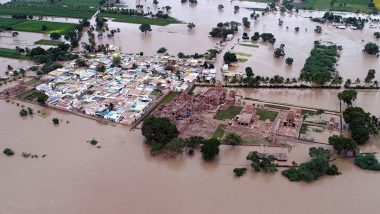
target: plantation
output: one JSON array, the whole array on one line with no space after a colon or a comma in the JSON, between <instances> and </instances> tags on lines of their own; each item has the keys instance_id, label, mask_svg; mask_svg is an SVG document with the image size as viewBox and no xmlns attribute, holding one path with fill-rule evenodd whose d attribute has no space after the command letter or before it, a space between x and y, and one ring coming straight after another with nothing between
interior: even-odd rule
<instances>
[{"instance_id":1,"label":"plantation","mask_svg":"<svg viewBox=\"0 0 380 214\"><path fill-rule=\"evenodd\" d=\"M337 45L328 45L330 46L325 45L315 44L314 48L312 49L309 57L307 58L303 68L301 71L301 77L300 75L301 80L318 84L323 85L333 79L333 74L336 72L335 67L337 61L338 55Z\"/></svg>"},{"instance_id":2,"label":"plantation","mask_svg":"<svg viewBox=\"0 0 380 214\"><path fill-rule=\"evenodd\" d=\"M0 18L0 30L4 30L8 27L12 27L11 26L22 22L25 20L21 20L9 18Z\"/></svg>"}]
</instances>

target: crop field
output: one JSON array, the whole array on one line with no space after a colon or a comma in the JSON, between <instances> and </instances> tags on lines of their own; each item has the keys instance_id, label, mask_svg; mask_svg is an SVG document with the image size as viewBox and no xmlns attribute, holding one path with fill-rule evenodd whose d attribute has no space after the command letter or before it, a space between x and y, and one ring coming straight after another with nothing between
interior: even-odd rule
<instances>
[{"instance_id":1,"label":"crop field","mask_svg":"<svg viewBox=\"0 0 380 214\"><path fill-rule=\"evenodd\" d=\"M20 20L9 18L0 18L0 30L4 30L6 28L19 23L23 22L25 20Z\"/></svg>"},{"instance_id":2,"label":"crop field","mask_svg":"<svg viewBox=\"0 0 380 214\"><path fill-rule=\"evenodd\" d=\"M171 24L180 23L178 20L171 17L165 19L163 18L149 18L137 16L126 15L122 14L106 13L100 13L101 18L102 17L113 18L113 21L120 22L136 24L147 24L154 25L163 26Z\"/></svg>"},{"instance_id":3,"label":"crop field","mask_svg":"<svg viewBox=\"0 0 380 214\"><path fill-rule=\"evenodd\" d=\"M44 21L32 20L28 20L30 21L25 21L12 26L13 30L20 31L34 32L41 33L49 34L54 33L58 33L62 35L66 33L70 32L74 30L76 26L76 24L66 23L54 22ZM43 26L47 26L47 30L43 31Z\"/></svg>"},{"instance_id":4,"label":"crop field","mask_svg":"<svg viewBox=\"0 0 380 214\"><path fill-rule=\"evenodd\" d=\"M29 57L21 54L17 51L14 49L0 48L0 57L12 58L16 59L20 59L25 60L30 59Z\"/></svg>"},{"instance_id":5,"label":"crop field","mask_svg":"<svg viewBox=\"0 0 380 214\"><path fill-rule=\"evenodd\" d=\"M326 10L338 11L359 12L367 12L369 9L368 4L371 0L305 0L304 2L300 3L290 3L293 5L298 8L303 9L307 9ZM379 1L378 5L379 3L380 5L380 0L373 0L376 5L376 1Z\"/></svg>"}]
</instances>

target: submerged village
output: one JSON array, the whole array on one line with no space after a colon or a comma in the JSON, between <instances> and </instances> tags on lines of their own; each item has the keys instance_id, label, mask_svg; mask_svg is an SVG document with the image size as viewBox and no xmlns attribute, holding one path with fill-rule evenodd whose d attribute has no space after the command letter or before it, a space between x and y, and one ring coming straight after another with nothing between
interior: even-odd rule
<instances>
[{"instance_id":1,"label":"submerged village","mask_svg":"<svg viewBox=\"0 0 380 214\"><path fill-rule=\"evenodd\" d=\"M0 213L62 213L58 209L73 213L122 213L126 210L135 213L203 213L205 209L212 213L231 213L241 208L246 211L257 205L259 213L295 213L299 212L324 213L376 213L378 191L380 139L379 83L380 55L380 2L376 0L355 1L231 0L208 1L186 0L89 0L83 1L61 0L0 0L0 113L3 123L0 129L0 169L5 172L0 177L0 186L8 195L0 193ZM278 197L277 205L268 207L263 204ZM156 194L163 192L168 195L159 204ZM18 206L13 202L19 198L30 202ZM342 209L327 205L334 200ZM326 207L313 208L317 200ZM357 203L357 207L347 209L347 203ZM343 193L348 189L355 191L354 195ZM299 202L299 206L287 206L295 201ZM187 204L201 203L194 208ZM174 203L179 207L165 206ZM225 200L236 202L228 205Z\"/></svg>"}]
</instances>

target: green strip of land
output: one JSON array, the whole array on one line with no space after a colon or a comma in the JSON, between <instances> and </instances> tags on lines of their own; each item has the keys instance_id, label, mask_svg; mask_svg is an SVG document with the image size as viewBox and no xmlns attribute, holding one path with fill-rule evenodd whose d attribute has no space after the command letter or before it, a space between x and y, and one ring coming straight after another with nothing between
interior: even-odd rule
<instances>
[{"instance_id":1,"label":"green strip of land","mask_svg":"<svg viewBox=\"0 0 380 214\"><path fill-rule=\"evenodd\" d=\"M64 42L57 40L46 40L42 39L37 41L33 44L43 45L56 46L57 46L64 43Z\"/></svg>"},{"instance_id":2,"label":"green strip of land","mask_svg":"<svg viewBox=\"0 0 380 214\"><path fill-rule=\"evenodd\" d=\"M13 19L11 18L0 18L0 30L2 30L6 29L6 28L11 26L22 22L26 20Z\"/></svg>"},{"instance_id":3,"label":"green strip of land","mask_svg":"<svg viewBox=\"0 0 380 214\"><path fill-rule=\"evenodd\" d=\"M367 6L370 2L370 0L305 0L305 1L298 3L294 2L290 3L292 5L300 9L319 10L327 10L337 11L358 12L367 12L371 9Z\"/></svg>"},{"instance_id":4,"label":"green strip of land","mask_svg":"<svg viewBox=\"0 0 380 214\"><path fill-rule=\"evenodd\" d=\"M97 11L94 9L90 9L82 8L84 9L75 8L53 7L30 7L26 6L14 7L10 7L0 6L0 15L25 15L46 16L66 17L79 18L89 18Z\"/></svg>"},{"instance_id":5,"label":"green strip of land","mask_svg":"<svg viewBox=\"0 0 380 214\"><path fill-rule=\"evenodd\" d=\"M232 119L241 112L242 108L241 106L230 106L225 110L219 110L215 116L214 115L214 119L223 120L228 119Z\"/></svg>"},{"instance_id":6,"label":"green strip of land","mask_svg":"<svg viewBox=\"0 0 380 214\"><path fill-rule=\"evenodd\" d=\"M116 22L120 22L136 24L147 24L161 26L165 26L171 24L181 23L180 21L176 19L171 17L167 18L149 18L145 17L128 15L112 13L104 13L104 12L99 14L100 17L104 17L111 18Z\"/></svg>"},{"instance_id":7,"label":"green strip of land","mask_svg":"<svg viewBox=\"0 0 380 214\"><path fill-rule=\"evenodd\" d=\"M54 33L58 33L62 35L66 33L74 31L76 27L76 24L68 23L53 22L45 21L33 20L29 20L14 25L12 26L13 30L18 31L22 31L33 32L49 34ZM47 26L47 30L43 30L43 26Z\"/></svg>"},{"instance_id":8,"label":"green strip of land","mask_svg":"<svg viewBox=\"0 0 380 214\"><path fill-rule=\"evenodd\" d=\"M12 58L17 59L25 60L29 60L31 59L27 56L23 55L16 50L14 49L0 48L0 57Z\"/></svg>"}]
</instances>

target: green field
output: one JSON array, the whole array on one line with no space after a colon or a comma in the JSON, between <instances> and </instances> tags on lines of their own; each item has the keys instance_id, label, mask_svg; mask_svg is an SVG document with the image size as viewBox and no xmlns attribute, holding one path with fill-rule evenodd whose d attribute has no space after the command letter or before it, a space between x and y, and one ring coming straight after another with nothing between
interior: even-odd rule
<instances>
[{"instance_id":1,"label":"green field","mask_svg":"<svg viewBox=\"0 0 380 214\"><path fill-rule=\"evenodd\" d=\"M178 92L172 92L168 94L165 98L161 100L160 104L167 104L169 103L176 98L179 94Z\"/></svg>"},{"instance_id":2,"label":"green field","mask_svg":"<svg viewBox=\"0 0 380 214\"><path fill-rule=\"evenodd\" d=\"M0 18L0 30L6 29L6 28L11 26L22 22L26 20L21 20L9 18Z\"/></svg>"},{"instance_id":3,"label":"green field","mask_svg":"<svg viewBox=\"0 0 380 214\"><path fill-rule=\"evenodd\" d=\"M268 119L273 122L277 116L278 113L273 111L269 111L260 109L256 109L256 112L259 117L259 120L264 120L264 121Z\"/></svg>"},{"instance_id":4,"label":"green field","mask_svg":"<svg viewBox=\"0 0 380 214\"><path fill-rule=\"evenodd\" d=\"M149 18L138 16L134 16L121 14L109 13L104 13L104 12L99 14L100 17L104 17L111 18L116 22L120 22L136 24L147 24L161 26L165 26L170 24L181 23L181 22L174 18L170 17L165 19L163 18Z\"/></svg>"},{"instance_id":5,"label":"green field","mask_svg":"<svg viewBox=\"0 0 380 214\"><path fill-rule=\"evenodd\" d=\"M305 0L304 2L300 3L292 3L290 4L300 9L308 9L323 10L342 11L355 12L359 11L360 12L365 12L369 11L368 4L371 0Z\"/></svg>"},{"instance_id":6,"label":"green field","mask_svg":"<svg viewBox=\"0 0 380 214\"><path fill-rule=\"evenodd\" d=\"M216 138L222 138L225 132L226 125L222 124L219 124L217 128L213 134L213 136L211 137Z\"/></svg>"},{"instance_id":7,"label":"green field","mask_svg":"<svg viewBox=\"0 0 380 214\"><path fill-rule=\"evenodd\" d=\"M0 48L0 57L12 58L17 59L27 60L30 59L29 57L21 54L17 51L14 49Z\"/></svg>"},{"instance_id":8,"label":"green field","mask_svg":"<svg viewBox=\"0 0 380 214\"><path fill-rule=\"evenodd\" d=\"M67 23L53 22L45 21L33 20L29 20L17 24L12 26L13 30L20 31L34 32L41 33L49 34L54 33L58 33L62 35L69 32L74 31L76 27L76 24ZM43 32L42 28L43 25L47 26L48 30L44 31Z\"/></svg>"},{"instance_id":9,"label":"green field","mask_svg":"<svg viewBox=\"0 0 380 214\"><path fill-rule=\"evenodd\" d=\"M225 110L219 110L215 116L214 115L214 119L223 120L228 119L232 119L240 113L242 109L242 107L238 106L230 106Z\"/></svg>"},{"instance_id":10,"label":"green field","mask_svg":"<svg viewBox=\"0 0 380 214\"><path fill-rule=\"evenodd\" d=\"M42 39L37 41L33 44L43 45L56 46L57 46L64 43L64 42L57 40L46 40Z\"/></svg>"},{"instance_id":11,"label":"green field","mask_svg":"<svg viewBox=\"0 0 380 214\"><path fill-rule=\"evenodd\" d=\"M26 15L47 16L65 17L82 18L89 18L94 14L96 10L95 9L85 8L74 8L52 7L30 7L26 6L14 7L10 7L0 6L0 15Z\"/></svg>"}]
</instances>

